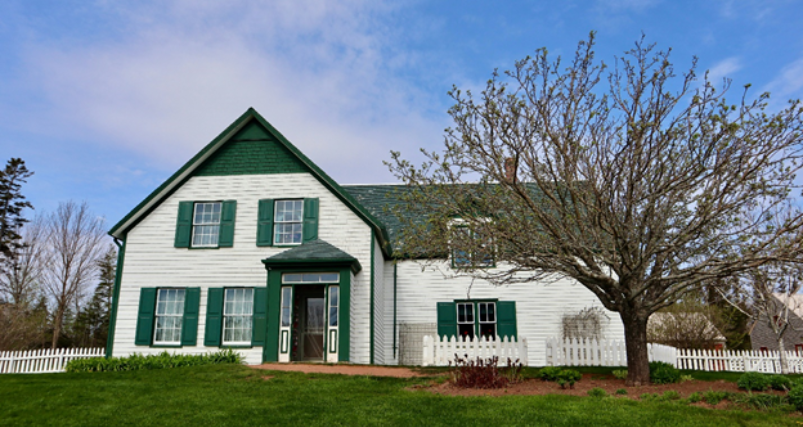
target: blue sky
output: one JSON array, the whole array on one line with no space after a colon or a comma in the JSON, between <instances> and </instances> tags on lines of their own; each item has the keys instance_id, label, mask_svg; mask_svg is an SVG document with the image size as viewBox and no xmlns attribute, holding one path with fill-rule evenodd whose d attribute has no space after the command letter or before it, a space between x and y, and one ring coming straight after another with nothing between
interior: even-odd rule
<instances>
[{"instance_id":1,"label":"blue sky","mask_svg":"<svg viewBox=\"0 0 803 427\"><path fill-rule=\"evenodd\" d=\"M248 0L76 1L5 0L0 7L0 161L20 156L35 173L23 190L39 212L52 211L61 200L87 201L96 214L112 225L251 105L339 183L386 183L395 181L382 163L393 149L414 160L419 147L439 147L449 120L446 111L451 104L446 92L453 86L478 90L496 67L503 70L540 47L547 47L551 54L569 56L592 29L598 32L598 57L608 63L631 47L643 33L661 48L671 48L678 71L690 66L693 55L699 57L699 70L710 70L713 79L732 78L734 88L728 98L736 101L744 84L752 83L752 94L770 91L776 104L803 96L803 4L798 1L671 1L667 0L551 1L325 1L321 0L255 1Z\"/></svg>"}]
</instances>

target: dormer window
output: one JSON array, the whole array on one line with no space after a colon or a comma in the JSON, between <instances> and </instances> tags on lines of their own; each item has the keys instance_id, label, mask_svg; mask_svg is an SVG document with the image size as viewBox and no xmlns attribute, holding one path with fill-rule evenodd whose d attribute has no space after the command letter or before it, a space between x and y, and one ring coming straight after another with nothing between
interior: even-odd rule
<instances>
[{"instance_id":1,"label":"dormer window","mask_svg":"<svg viewBox=\"0 0 803 427\"><path fill-rule=\"evenodd\" d=\"M493 254L493 248L489 239L484 239L476 232L472 230L467 225L453 225L453 234L452 265L456 268L493 267L495 262Z\"/></svg>"}]
</instances>

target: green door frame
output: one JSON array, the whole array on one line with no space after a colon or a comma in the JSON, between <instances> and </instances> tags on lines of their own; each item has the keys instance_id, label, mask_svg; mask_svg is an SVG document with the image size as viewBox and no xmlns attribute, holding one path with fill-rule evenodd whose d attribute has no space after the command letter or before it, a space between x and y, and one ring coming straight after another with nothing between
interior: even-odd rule
<instances>
[{"instance_id":1,"label":"green door frame","mask_svg":"<svg viewBox=\"0 0 803 427\"><path fill-rule=\"evenodd\" d=\"M339 277L340 297L338 309L338 362L349 362L350 340L350 305L351 265L334 266L329 263L311 264L301 267L296 265L290 266L267 266L268 271L267 278L268 297L266 339L263 349L263 362L277 362L279 354L281 301L282 275L286 273L313 272L339 272ZM292 286L294 299L296 286L308 286L304 284L289 284L283 286ZM335 285L335 283L321 283L321 285ZM326 345L327 336L323 340ZM292 343L292 329L290 339Z\"/></svg>"}]
</instances>

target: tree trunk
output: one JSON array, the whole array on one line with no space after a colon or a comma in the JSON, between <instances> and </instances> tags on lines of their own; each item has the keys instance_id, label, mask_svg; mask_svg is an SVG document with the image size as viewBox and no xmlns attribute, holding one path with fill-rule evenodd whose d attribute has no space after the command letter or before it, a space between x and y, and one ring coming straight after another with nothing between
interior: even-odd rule
<instances>
[{"instance_id":1,"label":"tree trunk","mask_svg":"<svg viewBox=\"0 0 803 427\"><path fill-rule=\"evenodd\" d=\"M51 349L56 349L58 346L58 342L62 327L64 314L65 309L60 305L57 309L55 314L54 323L53 336L52 338Z\"/></svg>"},{"instance_id":2,"label":"tree trunk","mask_svg":"<svg viewBox=\"0 0 803 427\"><path fill-rule=\"evenodd\" d=\"M784 343L784 339L782 335L778 337L779 358L781 374L787 374L789 370L788 368L788 364L786 352Z\"/></svg>"},{"instance_id":3,"label":"tree trunk","mask_svg":"<svg viewBox=\"0 0 803 427\"><path fill-rule=\"evenodd\" d=\"M627 356L627 368L628 373L626 381L626 386L638 386L650 384L650 378L647 339L647 319L634 316L627 316L620 314L624 325Z\"/></svg>"}]
</instances>

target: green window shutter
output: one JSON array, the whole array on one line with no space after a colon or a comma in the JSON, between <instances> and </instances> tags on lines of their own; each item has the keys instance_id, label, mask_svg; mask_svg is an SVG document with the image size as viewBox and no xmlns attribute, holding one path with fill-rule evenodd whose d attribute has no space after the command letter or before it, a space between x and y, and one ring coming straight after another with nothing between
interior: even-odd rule
<instances>
[{"instance_id":1,"label":"green window shutter","mask_svg":"<svg viewBox=\"0 0 803 427\"><path fill-rule=\"evenodd\" d=\"M135 338L135 344L147 346L152 343L153 329L155 309L156 299L156 288L142 288L141 290Z\"/></svg>"},{"instance_id":2,"label":"green window shutter","mask_svg":"<svg viewBox=\"0 0 803 427\"><path fill-rule=\"evenodd\" d=\"M497 334L500 338L505 336L515 338L517 337L517 332L516 311L515 302L511 301L497 301Z\"/></svg>"},{"instance_id":3,"label":"green window shutter","mask_svg":"<svg viewBox=\"0 0 803 427\"><path fill-rule=\"evenodd\" d=\"M200 288L186 288L183 319L181 337L181 344L184 346L197 346L197 334L199 314L200 296Z\"/></svg>"},{"instance_id":4,"label":"green window shutter","mask_svg":"<svg viewBox=\"0 0 803 427\"><path fill-rule=\"evenodd\" d=\"M457 323L456 306L454 302L437 302L437 319L438 335L441 337L448 336L446 337L456 336Z\"/></svg>"},{"instance_id":5,"label":"green window shutter","mask_svg":"<svg viewBox=\"0 0 803 427\"><path fill-rule=\"evenodd\" d=\"M273 246L273 229L274 207L274 199L263 199L259 200L258 209L257 240L257 246Z\"/></svg>"},{"instance_id":6,"label":"green window shutter","mask_svg":"<svg viewBox=\"0 0 803 427\"><path fill-rule=\"evenodd\" d=\"M318 239L318 224L319 198L305 198L304 201L303 237L303 242L313 241Z\"/></svg>"},{"instance_id":7,"label":"green window shutter","mask_svg":"<svg viewBox=\"0 0 803 427\"><path fill-rule=\"evenodd\" d=\"M190 246L192 230L193 202L191 201L184 201L179 203L176 228L174 246L177 248L189 248Z\"/></svg>"},{"instance_id":8,"label":"green window shutter","mask_svg":"<svg viewBox=\"0 0 803 427\"><path fill-rule=\"evenodd\" d=\"M253 317L252 334L252 346L264 346L266 337L267 309L267 287L259 287L254 289Z\"/></svg>"},{"instance_id":9,"label":"green window shutter","mask_svg":"<svg viewBox=\"0 0 803 427\"><path fill-rule=\"evenodd\" d=\"M219 232L218 247L232 247L233 245L237 202L233 200L222 201L221 212L221 218Z\"/></svg>"},{"instance_id":10,"label":"green window shutter","mask_svg":"<svg viewBox=\"0 0 803 427\"><path fill-rule=\"evenodd\" d=\"M205 333L204 345L210 347L219 347L221 343L222 316L223 310L224 288L209 288L208 292Z\"/></svg>"}]
</instances>

